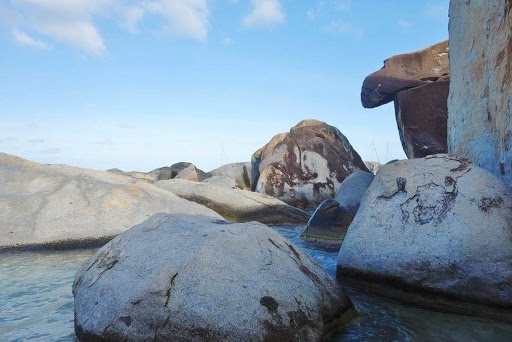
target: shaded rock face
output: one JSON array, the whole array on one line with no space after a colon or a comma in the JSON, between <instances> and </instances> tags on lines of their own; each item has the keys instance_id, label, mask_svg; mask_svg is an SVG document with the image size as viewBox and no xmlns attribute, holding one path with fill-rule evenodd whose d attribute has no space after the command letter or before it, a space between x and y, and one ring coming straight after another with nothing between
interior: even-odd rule
<instances>
[{"instance_id":1,"label":"shaded rock face","mask_svg":"<svg viewBox=\"0 0 512 342\"><path fill-rule=\"evenodd\" d=\"M329 324L337 321L352 308L350 301L338 284L326 274L316 262L269 227L256 223L233 224L203 216L157 214L114 239L102 248L82 266L76 275L73 287L75 315L75 333L79 340L132 341L320 341L329 328Z\"/></svg>"},{"instance_id":2,"label":"shaded rock face","mask_svg":"<svg viewBox=\"0 0 512 342\"><path fill-rule=\"evenodd\" d=\"M341 208L343 208L345 213L353 218L356 214L359 208L362 199L374 179L374 175L370 173L362 171L356 171L344 180L337 192L334 199L340 204Z\"/></svg>"},{"instance_id":3,"label":"shaded rock face","mask_svg":"<svg viewBox=\"0 0 512 342\"><path fill-rule=\"evenodd\" d=\"M221 218L217 213L203 206L184 200L169 192L144 181L108 172L90 170L61 165L43 165L5 154L0 154L0 248L18 247L29 245L53 245L82 244L91 241L109 239L159 212L201 214Z\"/></svg>"},{"instance_id":4,"label":"shaded rock face","mask_svg":"<svg viewBox=\"0 0 512 342\"><path fill-rule=\"evenodd\" d=\"M247 190L251 190L251 165L250 161L245 163L233 163L224 165L218 168L207 173L207 179L213 177L220 177L232 179L236 187L240 189Z\"/></svg>"},{"instance_id":5,"label":"shaded rock face","mask_svg":"<svg viewBox=\"0 0 512 342\"><path fill-rule=\"evenodd\" d=\"M447 152L447 103L450 79L450 74L448 52L448 40L416 52L390 57L382 69L370 75L364 80L361 93L361 100L364 108L373 108L394 100L396 119L404 151L408 158L419 158L434 154Z\"/></svg>"},{"instance_id":6,"label":"shaded rock face","mask_svg":"<svg viewBox=\"0 0 512 342\"><path fill-rule=\"evenodd\" d=\"M315 240L334 241L342 241L351 222L352 222L353 216L347 213L340 205L337 201L329 199L322 202L315 211L308 222L303 233L301 235L302 238Z\"/></svg>"},{"instance_id":7,"label":"shaded rock face","mask_svg":"<svg viewBox=\"0 0 512 342\"><path fill-rule=\"evenodd\" d=\"M509 0L483 1L454 1L450 2L450 21L449 25L450 41L450 64L453 74L448 105L449 110L448 129L448 138L449 152L465 157L503 179L507 184L512 185L512 139L512 6Z\"/></svg>"},{"instance_id":8,"label":"shaded rock face","mask_svg":"<svg viewBox=\"0 0 512 342\"><path fill-rule=\"evenodd\" d=\"M499 179L465 159L446 155L436 155L420 159L401 161L382 167L366 193L356 216L349 228L339 253L337 269L337 276L342 279L358 276L373 282L391 283L395 287L444 295L448 297L488 304L512 307L512 229L512 190Z\"/></svg>"},{"instance_id":9,"label":"shaded rock face","mask_svg":"<svg viewBox=\"0 0 512 342\"><path fill-rule=\"evenodd\" d=\"M201 183L178 179L160 181L155 183L155 185L167 190L184 199L198 203L207 207L218 213L226 219L235 222L246 222L255 221L267 224L299 224L307 222L310 216L305 212L297 208L291 206L273 197L258 193L236 189L228 189L217 186L213 184Z\"/></svg>"},{"instance_id":10,"label":"shaded rock face","mask_svg":"<svg viewBox=\"0 0 512 342\"><path fill-rule=\"evenodd\" d=\"M347 140L337 128L315 120L304 120L291 129L289 133L278 134L266 145L254 153L252 157L252 179L251 183L254 191L273 196L291 205L306 208L313 208L326 199L333 198L335 192L343 180L357 169L367 170L360 157Z\"/></svg>"},{"instance_id":11,"label":"shaded rock face","mask_svg":"<svg viewBox=\"0 0 512 342\"><path fill-rule=\"evenodd\" d=\"M436 81L449 79L450 69L448 51L448 41L445 41L419 51L394 56L385 61L382 69L366 77L363 83L361 95L361 99L362 103L365 108L374 108L390 102L394 100L396 94L401 91L420 86Z\"/></svg>"}]
</instances>

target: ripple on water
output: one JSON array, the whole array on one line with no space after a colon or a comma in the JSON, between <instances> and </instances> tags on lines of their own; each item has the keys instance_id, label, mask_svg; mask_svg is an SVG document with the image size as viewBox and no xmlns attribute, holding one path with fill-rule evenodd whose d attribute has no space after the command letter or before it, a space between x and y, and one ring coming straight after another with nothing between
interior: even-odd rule
<instances>
[{"instance_id":1,"label":"ripple on water","mask_svg":"<svg viewBox=\"0 0 512 342\"><path fill-rule=\"evenodd\" d=\"M73 341L73 299L71 288L75 273L82 263L95 253L96 249L84 249L68 251L25 251L0 253L0 264L2 268L0 274L0 335L2 341ZM416 307L410 306L352 289L346 290L360 314L348 327L334 336L333 341L507 341L512 341L512 325L505 324L488 320L431 311ZM301 227L273 227L279 232L315 259L331 276L335 277L336 261L339 247L300 240Z\"/></svg>"}]
</instances>

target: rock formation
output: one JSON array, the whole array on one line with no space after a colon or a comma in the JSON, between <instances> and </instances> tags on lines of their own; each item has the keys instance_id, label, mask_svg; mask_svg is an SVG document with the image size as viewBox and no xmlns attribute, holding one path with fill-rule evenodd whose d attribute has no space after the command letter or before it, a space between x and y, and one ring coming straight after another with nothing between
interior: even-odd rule
<instances>
[{"instance_id":1,"label":"rock formation","mask_svg":"<svg viewBox=\"0 0 512 342\"><path fill-rule=\"evenodd\" d=\"M252 159L251 183L254 191L273 196L291 205L306 208L314 208L325 199L333 198L338 187L345 178L357 169L367 170L360 157L343 134L337 128L315 120L304 120L292 128L289 133L278 134L266 145L253 154Z\"/></svg>"},{"instance_id":2,"label":"rock formation","mask_svg":"<svg viewBox=\"0 0 512 342\"><path fill-rule=\"evenodd\" d=\"M158 212L200 214L221 218L217 213L198 204L181 199L172 193L141 180L108 172L90 170L61 165L45 165L32 162L0 152L0 248L18 247L29 245L49 245L82 244L92 241L109 239Z\"/></svg>"},{"instance_id":3,"label":"rock formation","mask_svg":"<svg viewBox=\"0 0 512 342\"><path fill-rule=\"evenodd\" d=\"M463 156L500 177L508 184L512 186L512 15L512 3L508 0L484 1L468 1L452 0L450 6L450 21L449 25L450 41L450 65L453 75L451 83L449 100L448 141L450 153Z\"/></svg>"},{"instance_id":4,"label":"rock formation","mask_svg":"<svg viewBox=\"0 0 512 342\"><path fill-rule=\"evenodd\" d=\"M361 100L364 108L373 108L389 102L394 101L396 118L403 148L408 158L420 158L432 154L443 153L447 152L447 103L450 73L448 55L448 40L416 52L394 56L386 60L382 69L370 75L364 80L361 93Z\"/></svg>"},{"instance_id":5,"label":"rock formation","mask_svg":"<svg viewBox=\"0 0 512 342\"><path fill-rule=\"evenodd\" d=\"M167 190L184 199L198 203L207 207L218 213L226 219L233 222L244 222L255 221L267 224L299 224L307 222L309 218L309 214L301 210L291 206L273 197L258 193L243 190L222 188L212 184L195 182L179 179L172 179L174 180L160 181L156 182L155 185Z\"/></svg>"},{"instance_id":6,"label":"rock formation","mask_svg":"<svg viewBox=\"0 0 512 342\"><path fill-rule=\"evenodd\" d=\"M462 158L445 155L436 155L420 159L406 160L383 166L368 189L355 218L349 228L339 253L337 271L337 276L343 279L354 277L366 279L373 283L390 283L395 288L405 289L415 292L428 292L458 299L501 306L512 307L512 208L512 190L495 176Z\"/></svg>"},{"instance_id":7,"label":"rock formation","mask_svg":"<svg viewBox=\"0 0 512 342\"><path fill-rule=\"evenodd\" d=\"M206 173L196 167L196 166L192 164L184 168L174 177L171 179L183 179L191 181L200 182L207 178Z\"/></svg>"},{"instance_id":8,"label":"rock formation","mask_svg":"<svg viewBox=\"0 0 512 342\"><path fill-rule=\"evenodd\" d=\"M140 341L318 341L353 310L350 301L338 284L324 272L316 262L269 227L256 223L234 224L204 216L158 214L114 239L102 248L82 266L76 275L73 287L75 302L75 333L79 340Z\"/></svg>"},{"instance_id":9,"label":"rock formation","mask_svg":"<svg viewBox=\"0 0 512 342\"><path fill-rule=\"evenodd\" d=\"M207 173L207 179L213 177L221 177L228 178L232 179L234 183L237 188L247 190L251 190L251 165L250 161L245 163L233 163L224 165L218 168Z\"/></svg>"}]
</instances>

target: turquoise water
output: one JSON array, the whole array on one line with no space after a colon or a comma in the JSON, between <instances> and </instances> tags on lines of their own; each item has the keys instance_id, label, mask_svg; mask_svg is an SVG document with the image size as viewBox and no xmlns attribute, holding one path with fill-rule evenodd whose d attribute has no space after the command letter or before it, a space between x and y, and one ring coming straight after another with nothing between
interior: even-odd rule
<instances>
[{"instance_id":1,"label":"turquoise water","mask_svg":"<svg viewBox=\"0 0 512 342\"><path fill-rule=\"evenodd\" d=\"M24 251L0 253L0 341L73 341L73 299L71 288L75 273L82 263L94 253L96 249L61 251ZM345 330L341 331L334 337L335 341L501 341L512 341L512 325L477 318L431 311L403 304L350 289L346 289L360 314ZM302 228L281 228L274 228L318 261L330 275L334 276L337 253L337 248L303 241L298 237Z\"/></svg>"}]
</instances>

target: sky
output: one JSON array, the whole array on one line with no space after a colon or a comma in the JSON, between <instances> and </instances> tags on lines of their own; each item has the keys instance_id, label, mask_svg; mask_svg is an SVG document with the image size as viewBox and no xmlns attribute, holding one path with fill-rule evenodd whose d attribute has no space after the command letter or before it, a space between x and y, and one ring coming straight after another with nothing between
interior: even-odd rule
<instances>
[{"instance_id":1,"label":"sky","mask_svg":"<svg viewBox=\"0 0 512 342\"><path fill-rule=\"evenodd\" d=\"M206 172L228 162L250 161L251 155L278 133L287 131L303 119L317 119L339 128L363 159L384 162L405 157L399 138L392 103L375 109L362 109L359 90L365 77L383 66L383 61L391 56L424 48L448 38L448 0L303 0L0 0L0 151L43 163L56 163L98 169L119 168L126 171L147 171L181 161L190 161Z\"/></svg>"}]
</instances>

